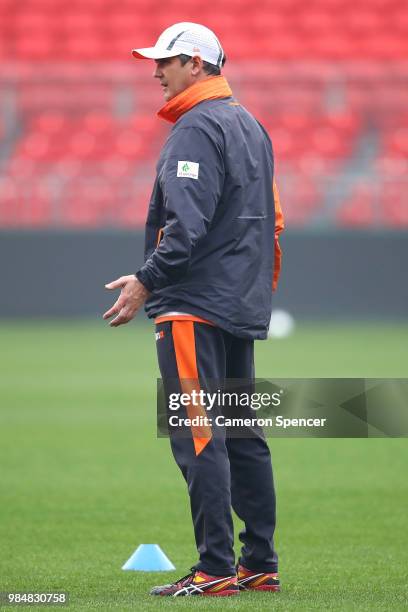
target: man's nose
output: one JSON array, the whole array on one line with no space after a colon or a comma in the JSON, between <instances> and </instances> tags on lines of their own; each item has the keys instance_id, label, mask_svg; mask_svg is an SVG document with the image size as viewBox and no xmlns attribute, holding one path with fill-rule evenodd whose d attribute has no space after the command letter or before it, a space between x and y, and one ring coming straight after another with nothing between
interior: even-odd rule
<instances>
[{"instance_id":1,"label":"man's nose","mask_svg":"<svg viewBox=\"0 0 408 612\"><path fill-rule=\"evenodd\" d=\"M158 65L156 65L152 75L154 79L155 78L160 78L162 75L161 71Z\"/></svg>"}]
</instances>

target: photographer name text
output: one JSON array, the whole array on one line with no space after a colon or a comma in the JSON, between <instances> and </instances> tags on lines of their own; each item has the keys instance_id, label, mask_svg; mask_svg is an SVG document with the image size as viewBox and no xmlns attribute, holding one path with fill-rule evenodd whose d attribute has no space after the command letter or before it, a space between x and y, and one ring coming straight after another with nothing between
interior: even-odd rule
<instances>
[{"instance_id":1,"label":"photographer name text","mask_svg":"<svg viewBox=\"0 0 408 612\"><path fill-rule=\"evenodd\" d=\"M228 427L273 427L285 429L292 428L305 428L324 427L328 418L319 418L315 417L305 418L289 418L279 415L273 418L261 418L257 417L251 418L230 418L223 415L219 415L214 418L206 416L199 415L192 418L185 417L181 417L177 415L171 415L168 420L170 427L211 427L214 425Z\"/></svg>"}]
</instances>

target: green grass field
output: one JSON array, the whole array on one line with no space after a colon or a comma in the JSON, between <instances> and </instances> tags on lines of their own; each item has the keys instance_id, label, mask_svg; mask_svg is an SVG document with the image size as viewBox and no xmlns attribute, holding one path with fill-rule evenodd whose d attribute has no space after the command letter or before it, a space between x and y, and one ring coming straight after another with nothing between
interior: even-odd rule
<instances>
[{"instance_id":1,"label":"green grass field","mask_svg":"<svg viewBox=\"0 0 408 612\"><path fill-rule=\"evenodd\" d=\"M168 440L155 438L155 379L158 375L152 326L137 323L115 330L100 323L1 323L1 351L0 412L1 422L0 591L69 591L71 610L144 610L168 608L255 610L405 610L408 605L408 481L407 477L408 439L271 439L278 499L278 527L276 540L283 586L281 594L243 594L233 599L160 599L147 596L150 587L183 575L196 560L186 488L170 453ZM257 343L257 375L261 377L318 376L408 377L408 325L302 325L290 339ZM139 543L159 543L177 567L177 572L159 574L125 572L120 569Z\"/></svg>"}]
</instances>

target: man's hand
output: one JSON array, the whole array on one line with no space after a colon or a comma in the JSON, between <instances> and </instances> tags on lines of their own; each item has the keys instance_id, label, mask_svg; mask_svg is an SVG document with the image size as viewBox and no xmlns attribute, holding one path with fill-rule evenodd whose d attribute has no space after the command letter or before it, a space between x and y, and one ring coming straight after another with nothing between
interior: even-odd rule
<instances>
[{"instance_id":1,"label":"man's hand","mask_svg":"<svg viewBox=\"0 0 408 612\"><path fill-rule=\"evenodd\" d=\"M110 290L121 288L121 292L119 297L112 307L103 315L103 319L108 319L114 314L118 315L110 322L110 327L116 327L129 322L131 320L150 294L148 290L139 282L135 275L127 275L119 278L105 285L106 288Z\"/></svg>"}]
</instances>

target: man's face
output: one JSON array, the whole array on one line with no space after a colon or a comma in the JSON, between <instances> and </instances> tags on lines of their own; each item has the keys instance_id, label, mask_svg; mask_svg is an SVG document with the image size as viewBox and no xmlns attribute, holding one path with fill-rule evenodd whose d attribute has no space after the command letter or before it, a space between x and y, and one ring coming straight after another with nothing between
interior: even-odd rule
<instances>
[{"instance_id":1,"label":"man's face","mask_svg":"<svg viewBox=\"0 0 408 612\"><path fill-rule=\"evenodd\" d=\"M191 73L191 61L188 61L183 67L179 57L178 57L155 60L156 66L153 76L154 78L158 78L163 88L164 98L167 102L190 86L194 83L194 79Z\"/></svg>"}]
</instances>

